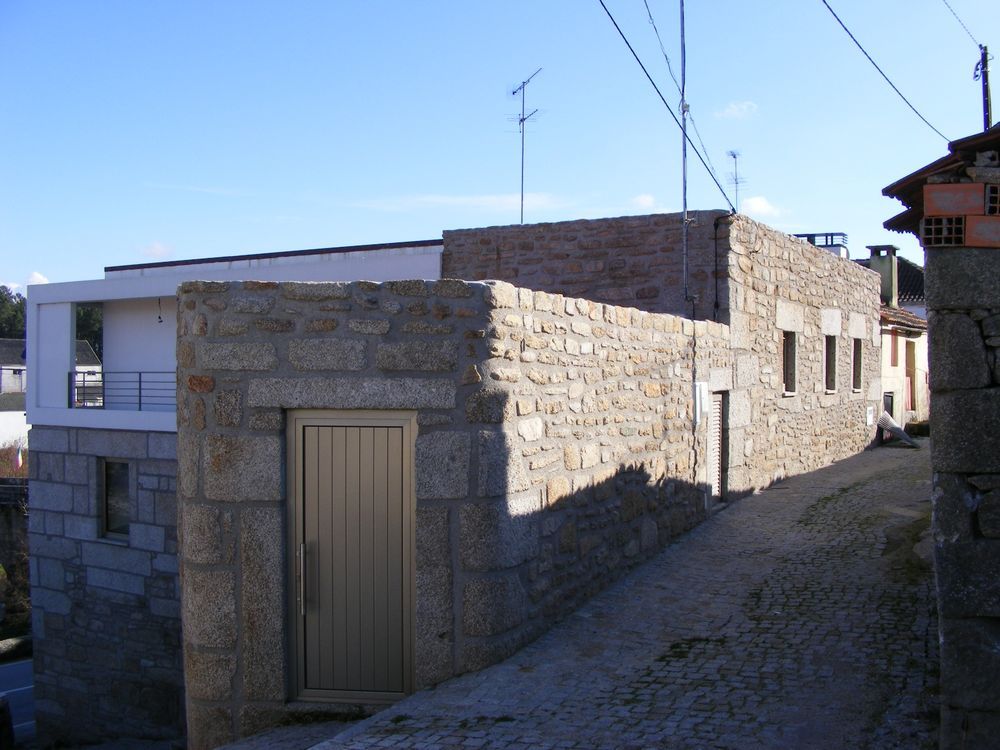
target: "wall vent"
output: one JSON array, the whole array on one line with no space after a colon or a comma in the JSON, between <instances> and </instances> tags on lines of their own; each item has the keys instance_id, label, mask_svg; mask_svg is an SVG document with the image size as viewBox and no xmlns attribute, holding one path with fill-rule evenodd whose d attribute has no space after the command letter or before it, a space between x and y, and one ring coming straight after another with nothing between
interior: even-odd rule
<instances>
[{"instance_id":1,"label":"wall vent","mask_svg":"<svg viewBox=\"0 0 1000 750\"><path fill-rule=\"evenodd\" d=\"M924 247L945 246L963 246L965 241L965 217L960 215L955 217L925 217L923 221L923 243Z\"/></svg>"},{"instance_id":2,"label":"wall vent","mask_svg":"<svg viewBox=\"0 0 1000 750\"><path fill-rule=\"evenodd\" d=\"M1000 215L1000 185L991 184L986 186L986 202L985 211L986 215Z\"/></svg>"}]
</instances>

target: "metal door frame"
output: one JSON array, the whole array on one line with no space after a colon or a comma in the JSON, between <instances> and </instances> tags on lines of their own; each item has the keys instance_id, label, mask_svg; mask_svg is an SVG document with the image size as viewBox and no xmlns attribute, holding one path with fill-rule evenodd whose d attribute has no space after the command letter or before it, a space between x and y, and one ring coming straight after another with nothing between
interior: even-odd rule
<instances>
[{"instance_id":1,"label":"metal door frame","mask_svg":"<svg viewBox=\"0 0 1000 750\"><path fill-rule=\"evenodd\" d=\"M286 413L287 475L287 603L286 622L288 626L288 693L290 700L369 704L394 702L413 692L414 679L415 545L415 489L414 443L417 432L415 411L295 409ZM403 692L323 690L305 688L305 636L302 631L304 620L300 613L300 595L299 552L303 537L304 499L302 471L298 471L303 462L301 433L305 426L396 427L403 430L402 460L403 466L402 490L404 507L402 515L403 561L404 566L403 587Z\"/></svg>"}]
</instances>

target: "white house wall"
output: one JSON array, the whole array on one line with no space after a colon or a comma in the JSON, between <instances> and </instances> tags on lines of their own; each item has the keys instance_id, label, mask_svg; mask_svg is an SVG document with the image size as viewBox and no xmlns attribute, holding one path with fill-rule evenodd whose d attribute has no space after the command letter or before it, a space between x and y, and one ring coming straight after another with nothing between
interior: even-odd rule
<instances>
[{"instance_id":1,"label":"white house wall","mask_svg":"<svg viewBox=\"0 0 1000 750\"><path fill-rule=\"evenodd\" d=\"M105 301L103 308L103 363L105 372L174 372L176 365L175 353L176 337L176 297L170 296L157 298Z\"/></svg>"}]
</instances>

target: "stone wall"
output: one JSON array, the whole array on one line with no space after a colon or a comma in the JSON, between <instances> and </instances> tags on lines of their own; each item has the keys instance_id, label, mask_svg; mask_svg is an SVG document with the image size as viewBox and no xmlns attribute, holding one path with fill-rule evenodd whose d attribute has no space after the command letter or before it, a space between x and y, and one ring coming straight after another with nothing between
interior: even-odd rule
<instances>
[{"instance_id":1,"label":"stone wall","mask_svg":"<svg viewBox=\"0 0 1000 750\"><path fill-rule=\"evenodd\" d=\"M743 216L717 211L692 212L689 233L689 294L696 299L684 301L680 214L654 215L444 232L442 275L476 279L489 278L507 281L522 287L632 305L641 309L731 324L736 379L712 381L711 391L729 391L729 490L735 495L763 487L782 477L812 470L865 449L876 435L868 411L877 419L881 411L879 308L879 274ZM796 332L798 386L795 396L784 396L782 385L782 330ZM827 393L824 380L824 335L835 335L838 340L837 388ZM855 337L862 342L862 389L852 389L852 350Z\"/></svg>"},{"instance_id":2,"label":"stone wall","mask_svg":"<svg viewBox=\"0 0 1000 750\"><path fill-rule=\"evenodd\" d=\"M868 412L870 408L876 421L881 412L880 275L805 242L742 216L726 216L720 224L720 243L728 248L726 269L731 297L729 301L735 376L730 415L730 439L735 452L741 445L745 459L742 470L734 467L731 481L734 487L761 488L780 478L810 471L869 448L876 434ZM796 395L784 395L782 383L782 338L784 330L796 333ZM837 352L836 388L829 392L825 386L825 336L835 336ZM862 366L860 390L852 387L852 356L855 339L861 342Z\"/></svg>"},{"instance_id":3,"label":"stone wall","mask_svg":"<svg viewBox=\"0 0 1000 750\"><path fill-rule=\"evenodd\" d=\"M109 737L174 737L183 734L183 679L180 656L180 610L177 586L176 525L176 443L174 434L116 431L36 426L29 432L29 543L34 644L35 712L41 742L90 742ZM134 478L129 537L122 541L101 537L98 469L102 458L129 460Z\"/></svg>"},{"instance_id":4,"label":"stone wall","mask_svg":"<svg viewBox=\"0 0 1000 750\"><path fill-rule=\"evenodd\" d=\"M1000 263L995 249L958 248L926 250L927 294L929 315L932 454L934 472L933 524L941 651L942 748L994 747L1000 732L1000 692L996 689L1000 668L1000 435Z\"/></svg>"},{"instance_id":5,"label":"stone wall","mask_svg":"<svg viewBox=\"0 0 1000 750\"><path fill-rule=\"evenodd\" d=\"M178 452L180 468L182 598L189 743L194 748L211 747L278 722L288 707L286 550L285 409L411 409L417 413L415 650L416 682L422 687L504 658L598 590L705 516L705 423L692 425L692 379L732 380L726 327L491 283L413 281L383 283L187 283L179 290L178 387Z\"/></svg>"},{"instance_id":6,"label":"stone wall","mask_svg":"<svg viewBox=\"0 0 1000 750\"><path fill-rule=\"evenodd\" d=\"M693 211L689 213L689 295L697 298L696 303L684 298L682 243L682 219L680 214L662 214L445 231L442 259L442 277L475 280L503 280L522 288L586 298L598 302L629 306L648 311L681 315L688 318L727 322L728 294L725 270L725 248L716 242L717 223L728 215L721 211Z\"/></svg>"}]
</instances>

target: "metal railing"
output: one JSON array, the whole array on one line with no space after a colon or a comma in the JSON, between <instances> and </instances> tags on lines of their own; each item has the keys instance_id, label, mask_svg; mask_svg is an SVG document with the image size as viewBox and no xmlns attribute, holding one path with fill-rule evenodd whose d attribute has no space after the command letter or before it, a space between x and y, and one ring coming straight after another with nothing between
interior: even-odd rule
<instances>
[{"instance_id":1,"label":"metal railing","mask_svg":"<svg viewBox=\"0 0 1000 750\"><path fill-rule=\"evenodd\" d=\"M91 372L69 372L69 408L113 409L137 411L170 411L176 409L176 372L109 371Z\"/></svg>"}]
</instances>

